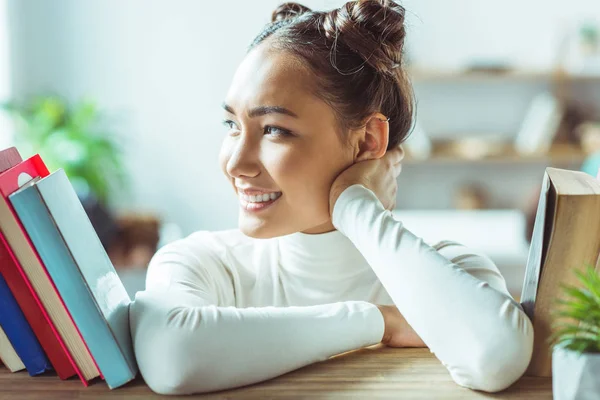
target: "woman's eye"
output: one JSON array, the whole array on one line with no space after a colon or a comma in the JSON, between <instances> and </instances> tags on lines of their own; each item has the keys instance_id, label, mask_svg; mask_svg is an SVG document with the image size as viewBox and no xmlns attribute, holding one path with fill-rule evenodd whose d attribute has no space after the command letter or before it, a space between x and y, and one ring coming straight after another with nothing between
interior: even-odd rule
<instances>
[{"instance_id":1,"label":"woman's eye","mask_svg":"<svg viewBox=\"0 0 600 400\"><path fill-rule=\"evenodd\" d=\"M274 126L265 126L264 131L265 134L267 134L275 136L291 136L292 132L286 129Z\"/></svg>"},{"instance_id":2,"label":"woman's eye","mask_svg":"<svg viewBox=\"0 0 600 400\"><path fill-rule=\"evenodd\" d=\"M234 121L230 120L224 120L222 123L231 131L239 131L239 129Z\"/></svg>"}]
</instances>

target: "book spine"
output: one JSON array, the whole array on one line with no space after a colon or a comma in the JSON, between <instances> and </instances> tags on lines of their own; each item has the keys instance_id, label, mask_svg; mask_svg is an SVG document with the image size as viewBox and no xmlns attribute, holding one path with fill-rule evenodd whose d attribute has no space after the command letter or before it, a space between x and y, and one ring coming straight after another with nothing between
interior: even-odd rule
<instances>
[{"instance_id":1,"label":"book spine","mask_svg":"<svg viewBox=\"0 0 600 400\"><path fill-rule=\"evenodd\" d=\"M9 288L4 279L0 275L0 324L14 349L25 366L31 376L39 375L51 369L50 364L31 328L25 318Z\"/></svg>"},{"instance_id":2,"label":"book spine","mask_svg":"<svg viewBox=\"0 0 600 400\"><path fill-rule=\"evenodd\" d=\"M50 216L78 268L80 274L85 282L98 310L112 333L120 350L120 357L125 359L132 377L137 373L137 365L134 354L129 325L129 307L131 300L99 238L78 196L63 170L60 169L35 184ZM107 302L105 298L107 292L111 294L111 301Z\"/></svg>"}]
</instances>

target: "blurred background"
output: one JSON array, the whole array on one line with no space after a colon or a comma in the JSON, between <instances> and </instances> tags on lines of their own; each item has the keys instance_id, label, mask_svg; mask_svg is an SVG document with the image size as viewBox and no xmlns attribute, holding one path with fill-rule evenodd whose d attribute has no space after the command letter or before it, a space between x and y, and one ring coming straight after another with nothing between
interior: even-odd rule
<instances>
[{"instance_id":1,"label":"blurred background","mask_svg":"<svg viewBox=\"0 0 600 400\"><path fill-rule=\"evenodd\" d=\"M0 148L16 145L24 157L40 153L51 169L64 168L73 182L99 234L130 293L143 289L147 261L160 246L196 231L236 228L239 203L218 167L217 157L223 136L221 104L235 70L251 40L270 19L271 11L282 1L106 0L0 0ZM407 159L400 179L396 214L410 230L430 242L445 239L456 240L485 252L498 264L515 298L520 296L531 230L544 169L549 166L581 170L596 176L600 157L600 3L596 0L527 0L484 1L478 0L404 0L407 16L406 65L410 72L418 101L415 130L406 145ZM302 2L313 9L324 10L340 6L344 1L310 0Z\"/></svg>"}]
</instances>

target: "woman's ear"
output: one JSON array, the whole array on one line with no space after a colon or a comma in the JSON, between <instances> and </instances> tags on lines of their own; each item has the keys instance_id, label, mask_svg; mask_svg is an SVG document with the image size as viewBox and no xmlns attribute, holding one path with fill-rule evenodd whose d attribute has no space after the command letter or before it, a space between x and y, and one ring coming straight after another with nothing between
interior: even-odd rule
<instances>
[{"instance_id":1,"label":"woman's ear","mask_svg":"<svg viewBox=\"0 0 600 400\"><path fill-rule=\"evenodd\" d=\"M380 113L375 113L368 117L365 125L358 133L356 145L357 145L357 150L356 161L363 161L373 159L378 159L384 156L386 152L389 140L389 123L387 117Z\"/></svg>"}]
</instances>

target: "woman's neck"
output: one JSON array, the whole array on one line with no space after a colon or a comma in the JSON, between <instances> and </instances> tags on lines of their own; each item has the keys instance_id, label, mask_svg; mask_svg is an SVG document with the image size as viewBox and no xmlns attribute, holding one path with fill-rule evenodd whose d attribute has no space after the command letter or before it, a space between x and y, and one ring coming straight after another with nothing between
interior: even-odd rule
<instances>
[{"instance_id":1,"label":"woman's neck","mask_svg":"<svg viewBox=\"0 0 600 400\"><path fill-rule=\"evenodd\" d=\"M332 223L331 219L328 220L328 221L322 224L303 231L301 231L301 233L308 234L321 234L331 232L335 230L337 230L336 229Z\"/></svg>"}]
</instances>

